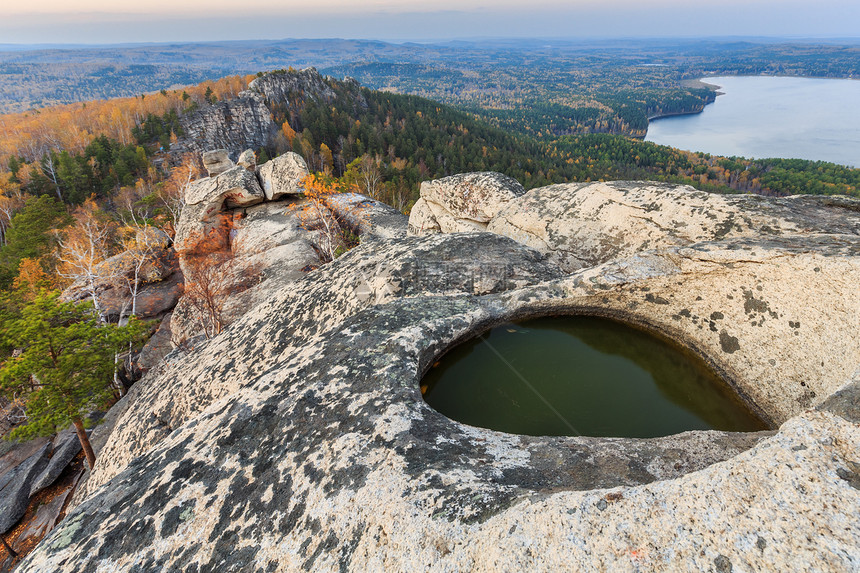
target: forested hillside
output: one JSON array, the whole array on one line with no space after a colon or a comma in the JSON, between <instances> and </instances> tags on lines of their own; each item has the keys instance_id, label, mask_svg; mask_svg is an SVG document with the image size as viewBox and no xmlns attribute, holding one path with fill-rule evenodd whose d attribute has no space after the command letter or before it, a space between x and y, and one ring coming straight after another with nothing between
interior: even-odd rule
<instances>
[{"instance_id":1,"label":"forested hillside","mask_svg":"<svg viewBox=\"0 0 860 573\"><path fill-rule=\"evenodd\" d=\"M647 179L686 183L708 191L777 194L805 193L858 195L860 170L819 162L777 159L749 160L686 152L629 138L605 134L534 137L488 123L480 116L423 98L369 90L354 83L321 78L330 93L326 98L313 98L301 90L288 94L289 102L270 104L272 118L280 130L267 145L257 149L258 161L291 150L303 155L311 169L358 185L359 190L407 211L416 199L420 181L471 171L499 171L515 178L528 189L557 182L619 179ZM66 212L83 209L97 218L113 221L115 229L105 253L117 251L132 220L162 226L170 233L181 203L181 186L201 171L199 158L174 154L170 148L187 136L182 129L183 119L191 113L205 117L209 107L238 96L252 77L230 78L146 96L72 104L21 114L0 116L0 238L0 285L10 287L26 260L30 272L37 267L60 284L52 251L61 237L52 230L64 224ZM546 106L545 117L552 117L553 107ZM297 74L286 69L279 74Z\"/></svg>"},{"instance_id":2,"label":"forested hillside","mask_svg":"<svg viewBox=\"0 0 860 573\"><path fill-rule=\"evenodd\" d=\"M718 40L643 40L587 41L540 40L455 42L436 44L401 44L356 40L296 40L130 46L85 47L74 49L0 52L0 111L13 111L61 103L170 89L175 85L233 74L246 74L288 66L314 66L337 78L354 77L367 87L398 93L417 95L472 110L499 127L538 137L593 133L610 133L643 137L649 116L698 111L715 96L713 88L690 81L708 75L777 75L860 78L860 44L848 42L834 45L793 42Z\"/></svg>"}]
</instances>

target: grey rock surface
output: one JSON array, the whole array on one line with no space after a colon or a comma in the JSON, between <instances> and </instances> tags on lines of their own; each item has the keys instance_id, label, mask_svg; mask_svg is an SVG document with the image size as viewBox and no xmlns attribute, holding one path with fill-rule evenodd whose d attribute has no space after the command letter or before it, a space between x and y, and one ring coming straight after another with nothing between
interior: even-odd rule
<instances>
[{"instance_id":1,"label":"grey rock surface","mask_svg":"<svg viewBox=\"0 0 860 573\"><path fill-rule=\"evenodd\" d=\"M512 200L524 194L525 190L519 182L503 174L491 172L454 175L436 180L422 182L419 196L429 203L439 206L456 219L465 219L480 223L487 223L497 215L500 210Z\"/></svg>"},{"instance_id":2,"label":"grey rock surface","mask_svg":"<svg viewBox=\"0 0 860 573\"><path fill-rule=\"evenodd\" d=\"M180 118L183 134L176 143L171 144L170 154L174 162L179 162L186 153L197 156L208 150L223 149L234 157L249 149L256 150L268 146L282 127L273 121L271 108L276 107L288 117L300 113L305 99L318 102L332 101L336 94L322 76L312 67L298 71L283 71L266 73L250 82L248 89L239 93L236 98L211 104L201 104L198 109L182 114ZM357 83L345 80L344 85L351 89L351 97L359 107L367 107L366 102Z\"/></svg>"},{"instance_id":3,"label":"grey rock surface","mask_svg":"<svg viewBox=\"0 0 860 573\"><path fill-rule=\"evenodd\" d=\"M370 240L299 280L285 281L218 336L169 356L125 397L78 506L21 565L25 571L174 570L334 571L401 570L857 570L860 566L860 426L852 421L858 397L860 306L860 210L854 201L706 197L682 188L662 187L670 199L661 204L661 186L622 183L598 188L557 211L542 193L568 197L561 189L536 190L508 202L489 226L517 201L528 200L547 220L528 219L522 242L546 236L555 248L535 249L500 234L477 232ZM615 318L667 336L708 361L774 428L761 433L689 432L661 438L539 437L506 434L459 424L434 411L422 400L419 387L424 372L450 347L504 321L557 314L590 314ZM580 224L595 224L595 235L571 241ZM603 201L606 219L591 216L590 200ZM272 226L269 203L257 215ZM504 216L505 227L523 215L522 210ZM599 248L604 236L624 242ZM611 234L626 221L631 234ZM569 261L597 261L577 269Z\"/></svg>"},{"instance_id":4,"label":"grey rock surface","mask_svg":"<svg viewBox=\"0 0 860 573\"><path fill-rule=\"evenodd\" d=\"M42 472L33 478L29 494L32 497L42 490L52 485L73 459L82 449L80 442L74 428L70 428L60 433L54 438L50 458Z\"/></svg>"},{"instance_id":5,"label":"grey rock surface","mask_svg":"<svg viewBox=\"0 0 860 573\"><path fill-rule=\"evenodd\" d=\"M174 347L171 341L171 313L167 313L159 324L157 330L140 351L136 361L137 368L144 374L154 367L168 354L172 351Z\"/></svg>"},{"instance_id":6,"label":"grey rock surface","mask_svg":"<svg viewBox=\"0 0 860 573\"><path fill-rule=\"evenodd\" d=\"M254 174L240 166L236 166L216 176L200 179L192 183L185 191L185 205L177 222L174 242L177 252L194 248L195 242L207 237L210 231L219 227L223 222L219 217L224 209L253 205L265 201L265 196Z\"/></svg>"},{"instance_id":7,"label":"grey rock surface","mask_svg":"<svg viewBox=\"0 0 860 573\"><path fill-rule=\"evenodd\" d=\"M329 202L329 207L338 219L357 231L362 237L391 238L404 237L407 233L408 217L390 206L360 194L352 193L344 193L332 196Z\"/></svg>"},{"instance_id":8,"label":"grey rock surface","mask_svg":"<svg viewBox=\"0 0 860 573\"><path fill-rule=\"evenodd\" d=\"M267 145L279 127L273 122L270 111L261 95L255 92L244 91L237 98L218 102L212 105L205 104L195 111L180 115L183 136L170 147L170 154L178 161L186 154L198 156L208 150L223 149L234 156L249 148L258 149Z\"/></svg>"},{"instance_id":9,"label":"grey rock surface","mask_svg":"<svg viewBox=\"0 0 860 573\"><path fill-rule=\"evenodd\" d=\"M294 195L302 193L301 180L310 173L304 159L296 153L289 152L272 159L260 166L258 170L261 183L267 200L279 199L285 195Z\"/></svg>"},{"instance_id":10,"label":"grey rock surface","mask_svg":"<svg viewBox=\"0 0 860 573\"><path fill-rule=\"evenodd\" d=\"M302 70L280 71L267 72L249 83L248 90L262 95L266 102L273 103L287 104L296 101L298 95L304 95L314 101L321 102L331 101L335 97L335 93L315 68L311 67Z\"/></svg>"},{"instance_id":11,"label":"grey rock surface","mask_svg":"<svg viewBox=\"0 0 860 573\"><path fill-rule=\"evenodd\" d=\"M226 171L235 165L229 157L228 151L225 149L219 149L202 152L202 162L210 177L218 175Z\"/></svg>"},{"instance_id":12,"label":"grey rock surface","mask_svg":"<svg viewBox=\"0 0 860 573\"><path fill-rule=\"evenodd\" d=\"M247 169L252 172L256 170L256 155L252 149L247 149L240 154L237 160L236 164L241 166Z\"/></svg>"},{"instance_id":13,"label":"grey rock surface","mask_svg":"<svg viewBox=\"0 0 860 573\"><path fill-rule=\"evenodd\" d=\"M48 456L51 450L51 443L45 443L42 447L23 462L0 477L0 534L4 534L15 525L24 514L29 503L31 482L40 475L48 460Z\"/></svg>"}]
</instances>

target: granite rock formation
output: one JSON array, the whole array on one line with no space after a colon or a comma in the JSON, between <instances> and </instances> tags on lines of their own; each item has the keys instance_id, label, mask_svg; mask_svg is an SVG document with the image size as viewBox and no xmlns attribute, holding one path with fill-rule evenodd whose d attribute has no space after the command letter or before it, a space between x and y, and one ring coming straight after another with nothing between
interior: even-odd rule
<instances>
[{"instance_id":1,"label":"granite rock formation","mask_svg":"<svg viewBox=\"0 0 860 573\"><path fill-rule=\"evenodd\" d=\"M220 335L169 355L135 387L112 414L116 420L79 504L21 565L23 571L177 570L295 571L440 570L857 570L860 566L860 339L860 203L846 199L721 197L667 185L616 183L544 188L509 198L502 207L467 211L489 213L488 231L405 236L406 227L369 237L342 258L289 282L270 280L271 289ZM773 431L747 434L707 431L650 439L512 436L457 423L432 410L420 397L421 375L447 348L494 325L531 316L579 313L613 317L668 336L709 362L772 425ZM273 229L277 222L260 212L262 227ZM465 197L451 197L436 204L460 204Z\"/></svg>"},{"instance_id":2,"label":"granite rock formation","mask_svg":"<svg viewBox=\"0 0 860 573\"><path fill-rule=\"evenodd\" d=\"M175 306L180 294L183 278L172 242L168 235L162 231L150 227L138 231L138 245L148 245L149 251L142 265L138 268L138 255L125 251L109 258L97 266L95 287L104 315L113 320L118 320L129 313L131 309L131 297L129 285L133 282L136 268L140 284L136 304L136 315L143 319L161 318ZM90 288L85 279L80 279L63 291L62 299L72 301L81 301L90 299Z\"/></svg>"},{"instance_id":3,"label":"granite rock formation","mask_svg":"<svg viewBox=\"0 0 860 573\"><path fill-rule=\"evenodd\" d=\"M202 162L210 177L218 175L226 171L235 165L232 160L230 160L227 149L219 149L205 152L202 155Z\"/></svg>"},{"instance_id":4,"label":"granite rock formation","mask_svg":"<svg viewBox=\"0 0 860 573\"><path fill-rule=\"evenodd\" d=\"M275 200L287 195L293 195L302 193L301 180L308 175L309 171L305 161L299 154L288 152L265 163L257 171L267 200Z\"/></svg>"},{"instance_id":5,"label":"granite rock formation","mask_svg":"<svg viewBox=\"0 0 860 573\"><path fill-rule=\"evenodd\" d=\"M176 160L186 154L199 155L210 150L224 150L231 157L237 159L242 152L249 149L256 150L269 146L281 127L273 122L271 109L276 107L288 116L300 114L304 100L329 101L335 97L335 93L322 76L312 67L299 71L278 71L265 73L250 82L247 89L239 93L236 98L205 105L181 116L182 136L170 147L170 154ZM344 85L350 90L357 105L366 107L366 103L355 80L345 80ZM218 174L217 170L209 175Z\"/></svg>"},{"instance_id":6,"label":"granite rock formation","mask_svg":"<svg viewBox=\"0 0 860 573\"><path fill-rule=\"evenodd\" d=\"M420 189L420 197L413 208L410 218L410 226L414 234L426 234L436 232L451 232L481 230L486 230L487 224L511 201L524 194L525 190L518 182L500 173L489 172L455 175L437 180L422 183Z\"/></svg>"}]
</instances>

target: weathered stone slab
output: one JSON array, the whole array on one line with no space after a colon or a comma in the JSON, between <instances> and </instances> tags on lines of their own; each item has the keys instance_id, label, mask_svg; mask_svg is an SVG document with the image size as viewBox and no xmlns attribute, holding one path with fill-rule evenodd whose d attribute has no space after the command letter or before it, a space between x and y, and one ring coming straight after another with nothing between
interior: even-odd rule
<instances>
[{"instance_id":1,"label":"weathered stone slab","mask_svg":"<svg viewBox=\"0 0 860 573\"><path fill-rule=\"evenodd\" d=\"M52 485L72 460L82 449L81 444L73 427L58 434L54 439L50 458L42 472L33 478L29 495L32 497L42 490Z\"/></svg>"},{"instance_id":2,"label":"weathered stone slab","mask_svg":"<svg viewBox=\"0 0 860 573\"><path fill-rule=\"evenodd\" d=\"M409 214L408 229L408 234L418 236L442 232L439 224L425 199L419 198L413 206Z\"/></svg>"},{"instance_id":3,"label":"weathered stone slab","mask_svg":"<svg viewBox=\"0 0 860 573\"><path fill-rule=\"evenodd\" d=\"M389 239L406 236L409 218L392 207L363 195L354 193L343 193L332 196L329 202L329 208L338 219L357 231L360 236L364 239L372 237Z\"/></svg>"},{"instance_id":4,"label":"weathered stone slab","mask_svg":"<svg viewBox=\"0 0 860 573\"><path fill-rule=\"evenodd\" d=\"M51 447L50 443L46 443L41 449L0 478L0 534L4 534L18 522L25 512L30 500L30 486L34 479L40 474L47 463Z\"/></svg>"},{"instance_id":5,"label":"weathered stone slab","mask_svg":"<svg viewBox=\"0 0 860 573\"><path fill-rule=\"evenodd\" d=\"M519 182L503 174L492 172L453 175L437 180L421 182L420 197L426 201L441 206L451 217L482 223L486 223L493 219L503 207L512 200L524 194L525 190Z\"/></svg>"},{"instance_id":6,"label":"weathered stone slab","mask_svg":"<svg viewBox=\"0 0 860 573\"><path fill-rule=\"evenodd\" d=\"M241 166L253 172L256 170L256 156L253 150L247 149L240 154L237 160L237 165Z\"/></svg>"}]
</instances>

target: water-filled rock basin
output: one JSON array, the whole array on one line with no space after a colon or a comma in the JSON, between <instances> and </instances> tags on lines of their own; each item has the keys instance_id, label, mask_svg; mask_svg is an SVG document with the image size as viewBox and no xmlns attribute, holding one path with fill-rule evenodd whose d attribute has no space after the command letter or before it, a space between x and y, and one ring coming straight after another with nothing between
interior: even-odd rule
<instances>
[{"instance_id":1,"label":"water-filled rock basin","mask_svg":"<svg viewBox=\"0 0 860 573\"><path fill-rule=\"evenodd\" d=\"M525 435L571 435L617 437L659 437L690 430L757 431L768 427L699 357L647 332L604 318L577 316L542 318L501 325L451 349L428 370L420 385L425 401L434 409L454 420L474 426Z\"/></svg>"}]
</instances>

